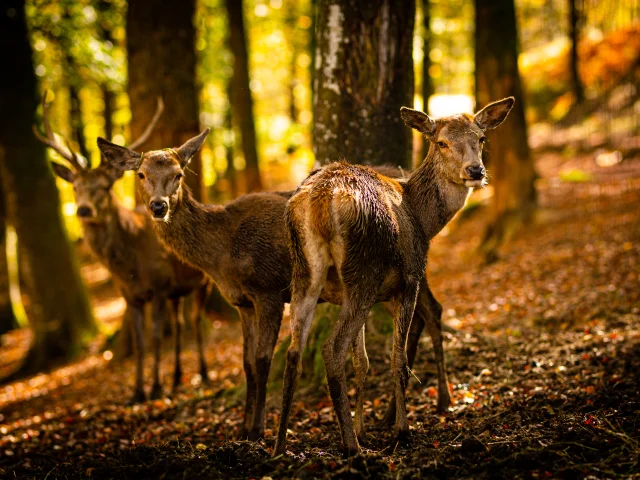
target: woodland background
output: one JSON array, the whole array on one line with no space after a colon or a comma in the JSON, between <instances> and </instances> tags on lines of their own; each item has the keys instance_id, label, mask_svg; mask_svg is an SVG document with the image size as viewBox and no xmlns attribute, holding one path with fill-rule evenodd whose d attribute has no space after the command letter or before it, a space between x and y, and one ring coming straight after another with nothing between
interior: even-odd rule
<instances>
[{"instance_id":1,"label":"woodland background","mask_svg":"<svg viewBox=\"0 0 640 480\"><path fill-rule=\"evenodd\" d=\"M0 81L0 374L7 377L0 391L0 473L39 476L178 476L291 476L444 475L609 476L638 474L638 350L640 150L640 3L636 0L433 0L420 2L291 0L81 1L7 0L0 10L0 47L3 69ZM465 111L513 94L517 105L500 132L489 136L489 186L473 194L466 209L434 240L429 263L429 281L445 310L447 360L456 404L445 417L435 415L430 343L422 343L411 398L414 445L389 445L383 431L367 456L346 462L332 448L338 431L323 384L320 348L327 310L320 313L307 360L313 372L299 398L292 458L268 461L272 435L260 443L236 442L242 384L239 327L233 310L216 294L209 304L208 354L215 386L203 390L196 379L174 398L134 407L123 406L134 368L117 340L124 303L115 293L108 274L83 246L72 186L53 178L48 161L61 160L35 141L31 128L42 123L40 101L45 92L52 103L51 120L55 130L95 166L100 162L95 140L100 135L122 144L141 135L162 96L167 107L145 149L177 146L207 126L213 130L200 154L191 164L187 179L198 199L219 204L251 191L292 189L318 163L344 157L356 163L389 163L411 168L422 160L427 143L403 130L387 129L401 104L439 116ZM345 38L366 37L372 43L344 60L343 78L362 98L326 108L313 100L329 98L314 59L330 50L333 32L326 20L329 3L341 5L347 16ZM367 423L374 423L386 402L390 321L379 311L370 320L372 358ZM379 33L390 20L400 51L395 81L376 91ZM128 174L114 187L127 206L136 206L134 175ZM269 426L275 429L282 368L275 367ZM326 131L337 132L351 141L327 141ZM380 15L391 4L391 20ZM284 325L280 355L288 334Z\"/></svg>"}]
</instances>

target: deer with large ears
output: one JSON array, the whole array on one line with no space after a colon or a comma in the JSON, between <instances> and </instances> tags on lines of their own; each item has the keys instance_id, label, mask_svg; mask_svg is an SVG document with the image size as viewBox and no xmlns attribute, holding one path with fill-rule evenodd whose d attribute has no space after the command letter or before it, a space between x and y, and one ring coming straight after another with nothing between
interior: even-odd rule
<instances>
[{"instance_id":1,"label":"deer with large ears","mask_svg":"<svg viewBox=\"0 0 640 480\"><path fill-rule=\"evenodd\" d=\"M393 346L391 360L395 400L395 433L399 438L409 435L405 401L405 393L408 377L407 338L417 299L420 282L424 279L429 242L464 205L472 189L485 184L485 170L481 159L486 130L497 127L507 116L515 100L510 97L489 105L474 115L460 115L434 120L424 113L403 107L400 113L405 123L425 135L431 145L424 161L405 181L398 181L367 167L341 162L330 164L303 181L287 205L286 220L290 236L293 270L291 314L291 343L288 349L284 380L282 409L274 456L284 453L288 423L294 391L300 372L300 360L319 298L342 306L337 322L322 350L329 389L339 423L345 454L356 454L360 448L350 409L345 376L345 361L350 348L362 356L364 323L370 309L376 302L391 301L395 303ZM357 382L364 375L358 362L354 362ZM337 275L328 275L332 268L337 269Z\"/></svg>"},{"instance_id":2,"label":"deer with large ears","mask_svg":"<svg viewBox=\"0 0 640 480\"><path fill-rule=\"evenodd\" d=\"M143 369L145 348L144 331L144 305L150 302L153 308L154 365L151 398L160 398L162 394L159 369L162 332L167 316L171 316L175 345L175 365L173 382L174 388L180 385L182 377L180 358L181 348L181 331L184 297L195 291L191 315L196 330L200 363L200 373L204 382L208 382L208 374L204 356L201 328L202 307L209 287L203 273L184 264L164 247L156 237L148 217L144 212L131 211L121 204L112 190L113 185L124 173L102 159L99 166L92 169L86 159L59 143L48 121L49 104L43 99L43 120L45 136L41 135L34 125L34 132L37 138L57 153L71 165L71 169L54 162L52 168L56 175L73 185L77 204L77 216L82 224L85 240L91 250L108 269L118 290L126 302L124 327L133 329L136 360L136 373L135 390L131 403L145 401ZM144 143L153 129L163 109L163 105L160 99L156 114L141 137L132 143L134 147Z\"/></svg>"},{"instance_id":3,"label":"deer with large ears","mask_svg":"<svg viewBox=\"0 0 640 480\"><path fill-rule=\"evenodd\" d=\"M136 170L139 177L141 196L154 222L155 229L161 239L179 256L190 264L201 269L215 281L223 294L238 310L242 321L244 342L244 367L247 384L245 415L241 435L254 439L263 435L266 388L274 347L280 327L285 302L290 302L291 265L284 217L286 202L294 192L274 193L266 192L246 195L224 206L204 205L197 202L183 183L182 175L191 157L202 144L208 132L206 130L178 148L158 150L142 153L99 139L98 145L105 158L119 170ZM409 352L410 362L413 362L421 332L426 325L434 345L438 375L440 410L449 406L450 399L446 378L440 323L441 308L424 281L420 301L412 327ZM399 169L390 167L376 167L392 177L403 174ZM357 411L358 424L362 425L362 397L359 396ZM357 357L365 371L369 366L365 354Z\"/></svg>"}]
</instances>

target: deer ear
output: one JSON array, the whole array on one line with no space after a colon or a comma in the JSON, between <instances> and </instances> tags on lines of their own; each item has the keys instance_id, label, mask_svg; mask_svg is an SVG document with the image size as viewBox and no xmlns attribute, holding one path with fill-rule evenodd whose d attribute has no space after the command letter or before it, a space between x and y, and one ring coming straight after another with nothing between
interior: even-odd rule
<instances>
[{"instance_id":1,"label":"deer ear","mask_svg":"<svg viewBox=\"0 0 640 480\"><path fill-rule=\"evenodd\" d=\"M191 158L201 147L209 133L211 129L206 128L203 132L187 141L177 150L182 161L182 167L186 166L189 162Z\"/></svg>"},{"instance_id":2,"label":"deer ear","mask_svg":"<svg viewBox=\"0 0 640 480\"><path fill-rule=\"evenodd\" d=\"M515 103L514 97L507 97L507 98L494 102L484 107L483 109L476 113L474 118L475 122L482 130L493 129L500 125L506 118Z\"/></svg>"},{"instance_id":3,"label":"deer ear","mask_svg":"<svg viewBox=\"0 0 640 480\"><path fill-rule=\"evenodd\" d=\"M75 175L70 169L57 163L53 162L52 161L51 165L54 172L57 176L70 183L74 182Z\"/></svg>"},{"instance_id":4,"label":"deer ear","mask_svg":"<svg viewBox=\"0 0 640 480\"><path fill-rule=\"evenodd\" d=\"M436 130L436 126L435 121L430 118L426 113L406 107L401 107L400 112L401 117L407 126L414 129L427 136L432 136Z\"/></svg>"},{"instance_id":5,"label":"deer ear","mask_svg":"<svg viewBox=\"0 0 640 480\"><path fill-rule=\"evenodd\" d=\"M127 170L137 170L139 166L141 158L141 155L136 152L110 142L101 137L98 137L97 142L98 147L107 163L117 170L123 172Z\"/></svg>"}]
</instances>

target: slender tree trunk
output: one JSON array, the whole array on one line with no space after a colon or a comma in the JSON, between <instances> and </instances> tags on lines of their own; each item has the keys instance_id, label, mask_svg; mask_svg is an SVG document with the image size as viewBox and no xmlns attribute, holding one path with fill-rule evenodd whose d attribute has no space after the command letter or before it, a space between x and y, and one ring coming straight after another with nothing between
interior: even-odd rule
<instances>
[{"instance_id":1,"label":"slender tree trunk","mask_svg":"<svg viewBox=\"0 0 640 480\"><path fill-rule=\"evenodd\" d=\"M105 138L111 140L114 134L113 129L114 129L113 118L113 111L114 93L110 90L108 85L105 82L101 87L104 105L103 118L104 116L104 132Z\"/></svg>"},{"instance_id":2,"label":"slender tree trunk","mask_svg":"<svg viewBox=\"0 0 640 480\"><path fill-rule=\"evenodd\" d=\"M0 116L0 167L9 220L15 228L31 274L28 283L28 292L33 304L31 323L34 335L32 344L22 369L21 373L41 371L78 353L84 341L97 331L89 303L86 290L80 278L77 260L64 228L57 188L42 144L33 140L32 126L39 101L25 16L25 1L8 0L0 15L0 50L4 52L4 67L11 75L0 75L0 111L13 113Z\"/></svg>"},{"instance_id":3,"label":"slender tree trunk","mask_svg":"<svg viewBox=\"0 0 640 480\"><path fill-rule=\"evenodd\" d=\"M584 91L582 82L580 77L578 65L579 63L578 50L581 26L582 0L569 0L570 22L570 26L569 30L571 46L570 59L570 66L573 90L575 97L577 103L582 103L584 99Z\"/></svg>"},{"instance_id":4,"label":"slender tree trunk","mask_svg":"<svg viewBox=\"0 0 640 480\"><path fill-rule=\"evenodd\" d=\"M84 122L82 116L82 106L77 85L79 81L76 77L75 73L71 72L72 69L76 69L75 63L68 55L68 77L70 82L69 87L70 108L69 115L71 130L71 135L73 139L78 145L80 154L86 158L90 163L90 154L87 148L86 139L84 133Z\"/></svg>"},{"instance_id":5,"label":"slender tree trunk","mask_svg":"<svg viewBox=\"0 0 640 480\"><path fill-rule=\"evenodd\" d=\"M185 141L199 133L199 113L196 80L195 30L193 22L195 11L195 0L186 0L181 2L157 0L136 0L129 3L127 15L127 46L129 77L128 90L132 113L131 138L139 137L154 114L159 96L164 100L165 110L149 140L141 149L147 150L179 146ZM203 200L201 157L198 153L191 161L186 173L186 180L196 198Z\"/></svg>"},{"instance_id":6,"label":"slender tree trunk","mask_svg":"<svg viewBox=\"0 0 640 480\"><path fill-rule=\"evenodd\" d=\"M422 26L423 50L422 81L423 112L428 112L428 106L429 100L434 93L434 87L430 72L431 65L430 54L431 33L430 26L430 4L429 0L422 0L423 23ZM421 162L426 157L429 147L429 143L423 136L422 143Z\"/></svg>"},{"instance_id":7,"label":"slender tree trunk","mask_svg":"<svg viewBox=\"0 0 640 480\"><path fill-rule=\"evenodd\" d=\"M234 58L231 103L234 116L240 127L242 146L246 165L244 172L246 183L247 192L262 190L262 183L260 177L255 126L253 111L253 102L250 88L249 65L243 10L243 0L225 0L226 9L229 21L229 46Z\"/></svg>"},{"instance_id":8,"label":"slender tree trunk","mask_svg":"<svg viewBox=\"0 0 640 480\"><path fill-rule=\"evenodd\" d=\"M225 172L225 175L229 183L231 198L236 198L239 194L237 174L234 163L234 153L235 143L233 139L229 139L229 141L225 144L227 164L227 168ZM233 108L229 103L225 116L224 124L226 131L233 132ZM231 77L227 86L228 98L231 99L232 85L233 80Z\"/></svg>"},{"instance_id":9,"label":"slender tree trunk","mask_svg":"<svg viewBox=\"0 0 640 480\"><path fill-rule=\"evenodd\" d=\"M84 133L84 123L82 115L82 104L79 93L81 82L79 74L79 68L72 54L72 40L67 34L61 37L60 45L64 52L64 65L68 82L69 100L70 104L69 113L69 121L71 133L71 138L77 143L80 154L90 161L90 155L88 150ZM66 4L63 10L63 17L64 27L72 31L75 27L73 20L70 4Z\"/></svg>"},{"instance_id":10,"label":"slender tree trunk","mask_svg":"<svg viewBox=\"0 0 640 480\"><path fill-rule=\"evenodd\" d=\"M534 187L535 171L528 144L523 90L518 69L518 44L514 0L476 0L476 103L478 107L511 95L516 98L516 102L508 118L500 128L499 134L488 132L490 181L494 188L491 223L486 233L482 247L489 262L495 258L499 245L505 241L524 223L530 219L536 205L536 192Z\"/></svg>"},{"instance_id":11,"label":"slender tree trunk","mask_svg":"<svg viewBox=\"0 0 640 480\"><path fill-rule=\"evenodd\" d=\"M1 181L0 184L0 335L16 327L17 325L16 320L11 303L10 292L10 285L6 253L6 213L4 205L4 198Z\"/></svg>"},{"instance_id":12,"label":"slender tree trunk","mask_svg":"<svg viewBox=\"0 0 640 480\"><path fill-rule=\"evenodd\" d=\"M389 0L370 1L366 5L356 0L328 0L320 2L317 23L317 89L315 99L315 148L316 160L323 164L343 158L355 163L378 164L388 163L410 168L412 153L412 134L402 121L399 114L400 106L413 106L414 81L412 52L415 17L415 0L396 2Z\"/></svg>"}]
</instances>

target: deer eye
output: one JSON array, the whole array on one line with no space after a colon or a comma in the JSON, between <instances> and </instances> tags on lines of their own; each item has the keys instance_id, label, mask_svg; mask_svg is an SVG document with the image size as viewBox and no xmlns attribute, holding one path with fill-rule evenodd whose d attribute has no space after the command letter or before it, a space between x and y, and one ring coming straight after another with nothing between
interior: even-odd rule
<instances>
[{"instance_id":1,"label":"deer eye","mask_svg":"<svg viewBox=\"0 0 640 480\"><path fill-rule=\"evenodd\" d=\"M448 148L448 146L446 142L442 141L438 141L437 144L439 148L443 149Z\"/></svg>"},{"instance_id":2,"label":"deer eye","mask_svg":"<svg viewBox=\"0 0 640 480\"><path fill-rule=\"evenodd\" d=\"M480 137L479 140L479 142L482 146L486 141L486 137Z\"/></svg>"},{"instance_id":3,"label":"deer eye","mask_svg":"<svg viewBox=\"0 0 640 480\"><path fill-rule=\"evenodd\" d=\"M139 179L143 180L145 177L145 176L142 172L138 172L138 174L137 174Z\"/></svg>"},{"instance_id":4,"label":"deer eye","mask_svg":"<svg viewBox=\"0 0 640 480\"><path fill-rule=\"evenodd\" d=\"M176 180L177 181L178 181L183 178L184 175L182 173L178 173L175 178Z\"/></svg>"}]
</instances>

